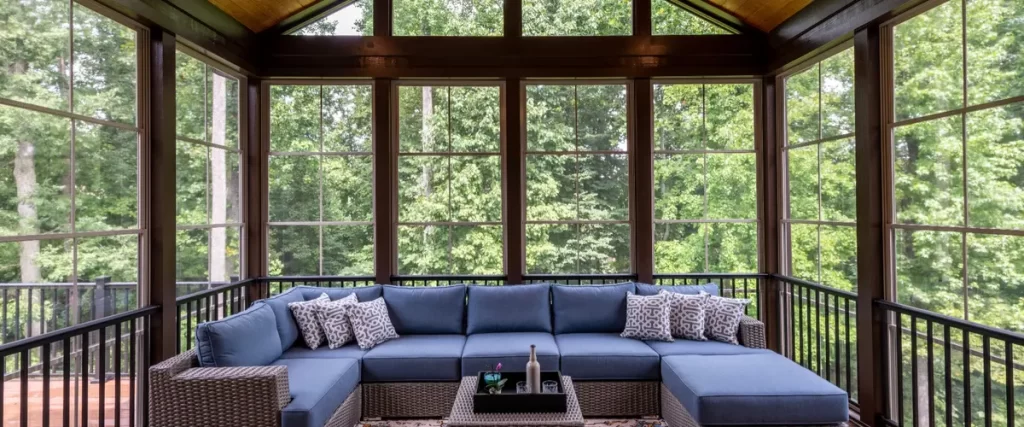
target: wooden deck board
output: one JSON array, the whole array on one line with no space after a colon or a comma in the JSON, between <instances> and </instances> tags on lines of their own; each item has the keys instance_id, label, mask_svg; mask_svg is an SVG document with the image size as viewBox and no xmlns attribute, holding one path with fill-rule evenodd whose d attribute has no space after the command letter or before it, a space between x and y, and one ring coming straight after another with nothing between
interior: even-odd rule
<instances>
[{"instance_id":1,"label":"wooden deck board","mask_svg":"<svg viewBox=\"0 0 1024 427\"><path fill-rule=\"evenodd\" d=\"M105 421L103 426L129 426L129 411L132 394L128 377L124 376L120 380L121 398L119 425L115 419L115 393L118 386L114 380L109 380L101 387L105 392ZM3 382L3 427L20 427L21 407L21 382L18 378ZM28 385L28 394L29 426L42 426L43 404L43 382L41 378L30 378ZM63 426L64 396L65 389L62 377L51 378L50 387L50 400L49 409L51 426ZM70 403L72 426L82 426L82 382L71 378ZM101 385L91 381L88 385L88 426L99 426L99 400Z\"/></svg>"}]
</instances>

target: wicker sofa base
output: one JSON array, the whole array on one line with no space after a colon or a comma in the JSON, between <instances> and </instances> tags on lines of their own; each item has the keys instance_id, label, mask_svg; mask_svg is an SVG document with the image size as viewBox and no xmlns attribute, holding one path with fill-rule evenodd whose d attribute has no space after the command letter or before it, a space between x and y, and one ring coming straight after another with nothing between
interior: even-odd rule
<instances>
[{"instance_id":1,"label":"wicker sofa base","mask_svg":"<svg viewBox=\"0 0 1024 427\"><path fill-rule=\"evenodd\" d=\"M660 382L656 381L574 381L574 388L584 417L640 417L659 414L658 389Z\"/></svg>"},{"instance_id":2,"label":"wicker sofa base","mask_svg":"<svg viewBox=\"0 0 1024 427\"><path fill-rule=\"evenodd\" d=\"M378 418L440 418L448 416L454 403L460 382L415 382L411 383L362 383L363 401L363 417L371 419Z\"/></svg>"},{"instance_id":3,"label":"wicker sofa base","mask_svg":"<svg viewBox=\"0 0 1024 427\"><path fill-rule=\"evenodd\" d=\"M352 427L361 421L362 417L362 394L361 390L362 386L357 386L355 389L346 399L326 423L324 427Z\"/></svg>"},{"instance_id":4,"label":"wicker sofa base","mask_svg":"<svg viewBox=\"0 0 1024 427\"><path fill-rule=\"evenodd\" d=\"M661 388L661 399L662 417L670 427L702 427L691 415L677 398L662 383ZM845 427L847 423L838 423L840 424L817 425L783 426L777 426L773 425L773 427Z\"/></svg>"}]
</instances>

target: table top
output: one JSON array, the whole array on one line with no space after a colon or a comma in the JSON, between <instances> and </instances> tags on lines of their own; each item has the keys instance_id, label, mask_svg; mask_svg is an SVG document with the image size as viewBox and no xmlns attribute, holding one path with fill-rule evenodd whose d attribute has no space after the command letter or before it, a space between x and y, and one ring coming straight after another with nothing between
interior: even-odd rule
<instances>
[{"instance_id":1,"label":"table top","mask_svg":"<svg viewBox=\"0 0 1024 427\"><path fill-rule=\"evenodd\" d=\"M520 426L556 426L579 427L584 426L584 419L573 386L570 376L562 376L563 387L566 392L567 406L567 412L563 413L474 413L473 408L473 396L476 390L478 378L474 376L467 376L462 379L449 419L446 424L452 426L493 426L497 427Z\"/></svg>"}]
</instances>

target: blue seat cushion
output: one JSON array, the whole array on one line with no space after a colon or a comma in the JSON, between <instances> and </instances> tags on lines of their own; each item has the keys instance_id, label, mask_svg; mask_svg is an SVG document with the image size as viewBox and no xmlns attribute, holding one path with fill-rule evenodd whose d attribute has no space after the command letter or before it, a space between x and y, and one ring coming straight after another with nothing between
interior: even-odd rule
<instances>
[{"instance_id":1,"label":"blue seat cushion","mask_svg":"<svg viewBox=\"0 0 1024 427\"><path fill-rule=\"evenodd\" d=\"M537 358L542 370L549 371L559 370L559 352L554 337L550 333L536 332L507 332L505 333L490 333L476 334L468 336L462 355L461 370L463 376L470 376L489 369L499 363L503 364L503 371L525 371L526 364L529 360L530 345L536 345Z\"/></svg>"},{"instance_id":2,"label":"blue seat cushion","mask_svg":"<svg viewBox=\"0 0 1024 427\"><path fill-rule=\"evenodd\" d=\"M281 427L322 427L358 385L360 381L360 374L358 361L354 359L280 359L272 364L288 368L289 390L292 400L281 412Z\"/></svg>"},{"instance_id":3,"label":"blue seat cushion","mask_svg":"<svg viewBox=\"0 0 1024 427\"><path fill-rule=\"evenodd\" d=\"M720 288L718 284L712 283L708 283L700 285L655 285L643 283L636 283L636 290L637 295L648 296L657 294L661 290L689 295L696 295L703 291L711 295L720 296Z\"/></svg>"},{"instance_id":4,"label":"blue seat cushion","mask_svg":"<svg viewBox=\"0 0 1024 427\"><path fill-rule=\"evenodd\" d=\"M377 345L367 352L362 358L363 382L437 381L456 381L461 378L460 361L466 339L464 335L404 335Z\"/></svg>"},{"instance_id":5,"label":"blue seat cushion","mask_svg":"<svg viewBox=\"0 0 1024 427\"><path fill-rule=\"evenodd\" d=\"M787 425L840 423L848 421L848 398L845 392L817 375L782 356L771 352L755 354L709 357L705 356L670 356L663 358L661 370L664 384L700 425L760 425L764 424Z\"/></svg>"},{"instance_id":6,"label":"blue seat cushion","mask_svg":"<svg viewBox=\"0 0 1024 427\"><path fill-rule=\"evenodd\" d=\"M557 335L555 337L560 355L562 374L571 376L575 380L658 380L660 355L642 341L621 337L616 333L581 333Z\"/></svg>"},{"instance_id":7,"label":"blue seat cushion","mask_svg":"<svg viewBox=\"0 0 1024 427\"><path fill-rule=\"evenodd\" d=\"M771 351L762 349L754 349L738 345L711 340L705 341L696 341L681 339L677 339L673 342L655 341L644 341L661 356L690 355L727 355L750 354L757 354Z\"/></svg>"},{"instance_id":8,"label":"blue seat cushion","mask_svg":"<svg viewBox=\"0 0 1024 427\"><path fill-rule=\"evenodd\" d=\"M551 287L552 294L554 334L584 333L621 333L625 327L626 319L626 293L636 291L633 282L612 285L555 285Z\"/></svg>"},{"instance_id":9,"label":"blue seat cushion","mask_svg":"<svg viewBox=\"0 0 1024 427\"><path fill-rule=\"evenodd\" d=\"M526 285L502 286L468 286L467 323L467 334L474 334L500 332L552 332L550 293L550 284L530 284Z\"/></svg>"},{"instance_id":10,"label":"blue seat cushion","mask_svg":"<svg viewBox=\"0 0 1024 427\"><path fill-rule=\"evenodd\" d=\"M281 344L274 312L270 306L262 302L256 302L248 309L221 320L201 323L196 329L196 343L198 359L201 367L265 366L278 358L282 353Z\"/></svg>"},{"instance_id":11,"label":"blue seat cushion","mask_svg":"<svg viewBox=\"0 0 1024 427\"><path fill-rule=\"evenodd\" d=\"M347 358L360 360L367 351L362 349L355 343L350 343L336 349L331 349L325 345L314 350L304 346L294 346L283 353L279 359L300 359L304 358L319 359L330 359Z\"/></svg>"},{"instance_id":12,"label":"blue seat cushion","mask_svg":"<svg viewBox=\"0 0 1024 427\"><path fill-rule=\"evenodd\" d=\"M464 330L463 326L466 301L466 286L462 285L439 287L408 287L387 285L383 287L383 296L387 306L390 319L398 335L431 334L463 334Z\"/></svg>"}]
</instances>

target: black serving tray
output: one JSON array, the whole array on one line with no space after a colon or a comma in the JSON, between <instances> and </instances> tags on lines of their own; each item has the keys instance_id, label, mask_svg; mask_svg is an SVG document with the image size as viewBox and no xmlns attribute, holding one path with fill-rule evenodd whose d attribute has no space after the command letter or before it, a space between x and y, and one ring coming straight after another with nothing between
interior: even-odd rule
<instances>
[{"instance_id":1,"label":"black serving tray","mask_svg":"<svg viewBox=\"0 0 1024 427\"><path fill-rule=\"evenodd\" d=\"M485 372L479 372L477 376L477 390L473 397L474 413L524 413L547 412L567 412L567 397L564 389L560 372L556 371L543 371L540 376L541 381L554 380L558 385L558 393L540 393L520 394L516 393L516 384L520 381L526 381L526 372L501 372L502 378L507 380L500 394L489 394L483 377Z\"/></svg>"}]
</instances>

